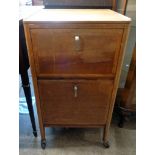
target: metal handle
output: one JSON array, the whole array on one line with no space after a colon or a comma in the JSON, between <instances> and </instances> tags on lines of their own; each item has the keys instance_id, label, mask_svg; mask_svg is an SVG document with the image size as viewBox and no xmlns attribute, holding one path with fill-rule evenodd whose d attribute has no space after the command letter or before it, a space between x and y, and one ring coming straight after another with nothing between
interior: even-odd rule
<instances>
[{"instance_id":1,"label":"metal handle","mask_svg":"<svg viewBox=\"0 0 155 155\"><path fill-rule=\"evenodd\" d=\"M75 39L75 49L76 51L80 51L81 49L80 45L81 47L80 43L81 45L80 41L80 38L77 34L74 39Z\"/></svg>"},{"instance_id":2,"label":"metal handle","mask_svg":"<svg viewBox=\"0 0 155 155\"><path fill-rule=\"evenodd\" d=\"M74 97L76 98L78 94L77 95L78 88L75 84L74 87Z\"/></svg>"}]
</instances>

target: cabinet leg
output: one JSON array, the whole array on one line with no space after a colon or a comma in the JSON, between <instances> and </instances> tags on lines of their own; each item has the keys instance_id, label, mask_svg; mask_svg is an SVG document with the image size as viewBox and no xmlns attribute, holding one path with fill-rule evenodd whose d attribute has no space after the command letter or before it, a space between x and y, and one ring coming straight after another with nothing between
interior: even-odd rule
<instances>
[{"instance_id":1,"label":"cabinet leg","mask_svg":"<svg viewBox=\"0 0 155 155\"><path fill-rule=\"evenodd\" d=\"M26 99L29 112L29 114L33 130L33 133L35 137L37 137L37 133L35 121L33 108L32 104L31 89L30 88L28 75L27 71L23 74L22 72L21 76L23 88Z\"/></svg>"},{"instance_id":2,"label":"cabinet leg","mask_svg":"<svg viewBox=\"0 0 155 155\"><path fill-rule=\"evenodd\" d=\"M46 148L46 144L45 131L45 127L41 126L41 131L40 129L41 133L41 145L42 149L45 149Z\"/></svg>"},{"instance_id":3,"label":"cabinet leg","mask_svg":"<svg viewBox=\"0 0 155 155\"><path fill-rule=\"evenodd\" d=\"M37 136L37 131L33 131L33 134L36 138Z\"/></svg>"},{"instance_id":4,"label":"cabinet leg","mask_svg":"<svg viewBox=\"0 0 155 155\"><path fill-rule=\"evenodd\" d=\"M119 115L120 119L119 120L118 126L121 128L123 128L125 120L125 115L124 117L122 110Z\"/></svg>"},{"instance_id":5,"label":"cabinet leg","mask_svg":"<svg viewBox=\"0 0 155 155\"><path fill-rule=\"evenodd\" d=\"M108 139L109 129L109 125L105 125L104 129L103 138L103 145L105 148L109 148L110 146Z\"/></svg>"}]
</instances>

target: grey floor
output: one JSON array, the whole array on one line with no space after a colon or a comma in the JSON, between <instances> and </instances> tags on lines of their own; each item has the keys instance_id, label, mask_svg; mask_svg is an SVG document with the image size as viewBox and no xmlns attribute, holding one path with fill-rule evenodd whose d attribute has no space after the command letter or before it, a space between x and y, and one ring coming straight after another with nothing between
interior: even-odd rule
<instances>
[{"instance_id":1,"label":"grey floor","mask_svg":"<svg viewBox=\"0 0 155 155\"><path fill-rule=\"evenodd\" d=\"M78 128L80 129L70 128L67 129L63 128L47 128L46 130L46 134L47 146L45 150L42 150L40 146L40 137L38 121L37 117L36 106L34 105L35 116L38 134L38 137L36 138L33 136L32 131L29 115L27 114L20 114L19 117L19 154L22 155L135 155L136 153L136 130L135 121L134 119L129 121L125 124L124 128L119 128L117 125L118 119L117 121L117 116L118 115L114 114L110 130L110 145L111 145L109 149L105 149L102 145L101 141L103 130L98 128L98 129L87 129ZM19 92L19 96L22 97L24 96L23 91L21 86L20 87ZM32 95L34 95L31 78L31 74L29 73L31 83L32 91ZM20 84L21 85L21 81L20 82L19 80Z\"/></svg>"}]
</instances>

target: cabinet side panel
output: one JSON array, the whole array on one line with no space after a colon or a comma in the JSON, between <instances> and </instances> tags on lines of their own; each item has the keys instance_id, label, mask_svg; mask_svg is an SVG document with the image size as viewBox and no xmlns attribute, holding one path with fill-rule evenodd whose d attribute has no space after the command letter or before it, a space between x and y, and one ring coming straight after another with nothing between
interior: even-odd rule
<instances>
[{"instance_id":1,"label":"cabinet side panel","mask_svg":"<svg viewBox=\"0 0 155 155\"><path fill-rule=\"evenodd\" d=\"M37 111L39 120L40 130L42 138L43 139L45 139L45 133L43 125L41 110L39 95L38 91L38 87L36 73L35 69L34 60L32 49L31 37L30 36L29 26L28 24L24 24L24 28L26 40L27 47L28 51L28 55L29 59L31 72L32 74L32 78L34 89L35 96L36 100Z\"/></svg>"},{"instance_id":2,"label":"cabinet side panel","mask_svg":"<svg viewBox=\"0 0 155 155\"><path fill-rule=\"evenodd\" d=\"M121 45L120 52L118 59L117 70L116 69L116 74L114 82L113 90L112 92L110 104L109 109L107 120L106 126L105 127L103 140L106 141L108 141L108 135L110 124L112 118L112 114L114 106L116 95L118 87L120 76L121 72L121 68L122 66L125 53L126 46L128 38L129 30L130 25L128 23L125 29L124 27L124 32Z\"/></svg>"}]
</instances>

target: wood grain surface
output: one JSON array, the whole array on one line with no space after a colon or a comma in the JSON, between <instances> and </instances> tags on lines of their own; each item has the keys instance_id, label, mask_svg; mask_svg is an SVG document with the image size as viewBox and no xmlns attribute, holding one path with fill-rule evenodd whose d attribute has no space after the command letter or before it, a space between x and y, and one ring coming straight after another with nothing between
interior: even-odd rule
<instances>
[{"instance_id":1,"label":"wood grain surface","mask_svg":"<svg viewBox=\"0 0 155 155\"><path fill-rule=\"evenodd\" d=\"M90 22L94 21L93 22L101 21L99 22L118 22L127 23L131 21L131 19L116 12L112 10L108 9L43 9L29 17L24 19L24 22L41 22L39 21L46 22L61 22L65 21L69 22L70 21L74 22L79 21L86 22L90 21Z\"/></svg>"},{"instance_id":2,"label":"wood grain surface","mask_svg":"<svg viewBox=\"0 0 155 155\"><path fill-rule=\"evenodd\" d=\"M67 124L80 125L84 124L85 125L89 124L96 125L103 125L106 123L106 119L108 111L108 107L111 96L112 91L113 81L111 80L77 80L73 79L75 80L39 80L38 82L40 99L41 101L41 106L43 114L43 119L45 124Z\"/></svg>"},{"instance_id":3,"label":"wood grain surface","mask_svg":"<svg viewBox=\"0 0 155 155\"><path fill-rule=\"evenodd\" d=\"M117 58L119 54L121 39L122 41L123 29L109 29L108 27L104 29L66 29L68 28L62 29L32 29L31 32L32 43L35 63L37 71L37 76L48 76L66 74L84 74L82 75L89 74L114 74L116 70ZM74 38L78 36L80 41L77 42ZM78 50L76 49L78 43Z\"/></svg>"}]
</instances>

